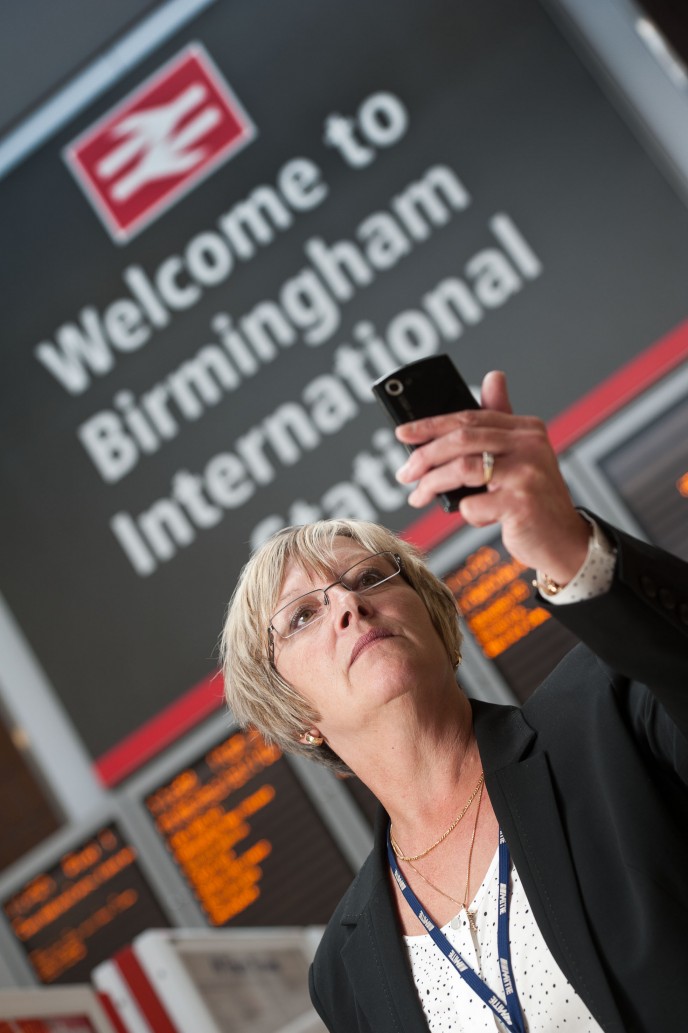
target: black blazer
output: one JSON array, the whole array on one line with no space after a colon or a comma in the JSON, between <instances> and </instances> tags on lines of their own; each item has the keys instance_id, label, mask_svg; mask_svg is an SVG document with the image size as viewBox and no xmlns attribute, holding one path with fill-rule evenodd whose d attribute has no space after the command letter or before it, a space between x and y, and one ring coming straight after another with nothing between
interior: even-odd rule
<instances>
[{"instance_id":1,"label":"black blazer","mask_svg":"<svg viewBox=\"0 0 688 1033\"><path fill-rule=\"evenodd\" d=\"M473 702L474 724L490 797L542 934L559 965L605 1032L684 1033L688 1027L688 604L688 564L603 525L620 550L614 584L608 593L591 601L551 608L551 613L583 639L521 709ZM410 971L389 884L385 846L387 815L380 811L373 850L328 925L311 970L310 984L313 1003L332 1033L428 1033Z\"/></svg>"}]
</instances>

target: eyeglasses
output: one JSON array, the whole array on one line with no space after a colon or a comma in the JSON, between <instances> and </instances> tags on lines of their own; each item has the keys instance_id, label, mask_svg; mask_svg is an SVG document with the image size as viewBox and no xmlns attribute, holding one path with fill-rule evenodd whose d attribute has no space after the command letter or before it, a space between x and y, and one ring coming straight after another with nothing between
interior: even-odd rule
<instances>
[{"instance_id":1,"label":"eyeglasses","mask_svg":"<svg viewBox=\"0 0 688 1033\"><path fill-rule=\"evenodd\" d=\"M282 638L287 639L314 626L327 615L329 604L328 592L334 587L340 585L347 590L360 595L376 590L402 572L401 558L396 554L385 551L365 558L348 569L329 585L323 588L314 589L289 601L274 614L270 621L267 633L271 636L273 632Z\"/></svg>"}]
</instances>

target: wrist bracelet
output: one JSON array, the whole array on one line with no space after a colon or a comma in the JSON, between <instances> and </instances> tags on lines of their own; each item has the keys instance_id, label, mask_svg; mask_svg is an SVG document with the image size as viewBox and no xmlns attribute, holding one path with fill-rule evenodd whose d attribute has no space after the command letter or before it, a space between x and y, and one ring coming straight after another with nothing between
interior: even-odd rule
<instances>
[{"instance_id":1,"label":"wrist bracelet","mask_svg":"<svg viewBox=\"0 0 688 1033\"><path fill-rule=\"evenodd\" d=\"M609 558L612 571L616 554L616 550L606 537L598 524L585 513L580 513L591 527L591 535L589 540L587 556L581 568L568 583L562 585L553 580L550 576L544 573L536 572L536 577L532 582L532 586L538 590L543 597L552 598L568 587L577 584L591 560L593 556Z\"/></svg>"},{"instance_id":2,"label":"wrist bracelet","mask_svg":"<svg viewBox=\"0 0 688 1033\"><path fill-rule=\"evenodd\" d=\"M566 586L557 583L548 575L543 573L540 577L533 580L531 585L535 588L543 595L548 597L552 597L558 594Z\"/></svg>"}]
</instances>

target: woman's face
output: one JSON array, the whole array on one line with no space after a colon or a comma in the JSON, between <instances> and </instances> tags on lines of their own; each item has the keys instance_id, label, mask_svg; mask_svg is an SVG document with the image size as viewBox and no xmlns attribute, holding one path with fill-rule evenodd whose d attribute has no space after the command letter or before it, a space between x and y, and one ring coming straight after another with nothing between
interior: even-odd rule
<instances>
[{"instance_id":1,"label":"woman's face","mask_svg":"<svg viewBox=\"0 0 688 1033\"><path fill-rule=\"evenodd\" d=\"M357 734L387 706L422 687L427 678L438 678L440 670L453 676L445 648L419 595L401 576L396 576L370 593L358 594L338 585L328 590L329 604L325 617L312 626L286 639L274 636L274 661L278 672L320 715L316 727L336 752L345 751L345 739ZM323 587L354 564L370 555L368 550L346 538L338 538L334 542L332 564L333 576L326 581L321 574L306 573L295 563L288 564L275 608L275 612L290 600L315 588Z\"/></svg>"}]
</instances>

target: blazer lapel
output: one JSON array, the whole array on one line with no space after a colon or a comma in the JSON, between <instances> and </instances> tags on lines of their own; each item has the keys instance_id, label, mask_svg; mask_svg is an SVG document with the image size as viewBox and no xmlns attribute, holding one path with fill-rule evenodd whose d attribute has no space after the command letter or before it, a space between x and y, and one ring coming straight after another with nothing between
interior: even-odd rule
<instances>
[{"instance_id":1,"label":"blazer lapel","mask_svg":"<svg viewBox=\"0 0 688 1033\"><path fill-rule=\"evenodd\" d=\"M540 929L561 970L573 985L601 1026L610 1033L624 1033L624 1029L586 920L584 908L557 804L546 754L534 752L536 736L520 710L474 703L474 722L491 800Z\"/></svg>"},{"instance_id":2,"label":"blazer lapel","mask_svg":"<svg viewBox=\"0 0 688 1033\"><path fill-rule=\"evenodd\" d=\"M377 825L374 853L350 912L343 917L342 924L351 927L351 933L340 955L351 983L356 987L356 999L372 1030L388 1030L395 1033L428 1033L428 1028L413 981L402 935L394 908L391 891L388 885L384 840L386 832L387 817L381 807Z\"/></svg>"}]
</instances>

